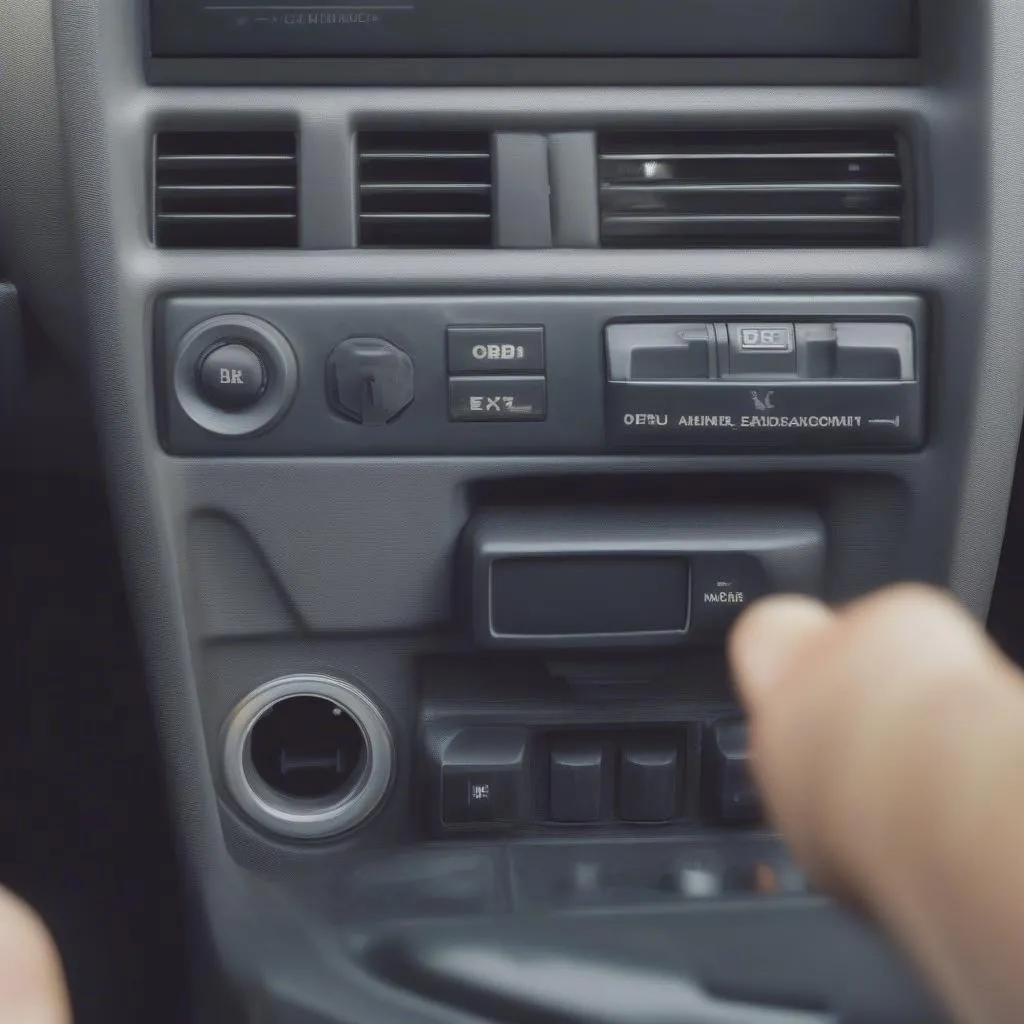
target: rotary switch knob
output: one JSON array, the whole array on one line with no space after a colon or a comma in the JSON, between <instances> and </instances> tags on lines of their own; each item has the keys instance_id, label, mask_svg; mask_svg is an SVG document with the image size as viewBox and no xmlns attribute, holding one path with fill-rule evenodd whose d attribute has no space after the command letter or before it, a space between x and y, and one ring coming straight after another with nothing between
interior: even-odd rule
<instances>
[{"instance_id":1,"label":"rotary switch knob","mask_svg":"<svg viewBox=\"0 0 1024 1024\"><path fill-rule=\"evenodd\" d=\"M327 368L328 393L332 409L348 419L366 425L380 425L390 422L412 403L415 393L415 379L413 362L407 353L385 339L368 337L348 339L337 346L329 356Z\"/></svg>"}]
</instances>

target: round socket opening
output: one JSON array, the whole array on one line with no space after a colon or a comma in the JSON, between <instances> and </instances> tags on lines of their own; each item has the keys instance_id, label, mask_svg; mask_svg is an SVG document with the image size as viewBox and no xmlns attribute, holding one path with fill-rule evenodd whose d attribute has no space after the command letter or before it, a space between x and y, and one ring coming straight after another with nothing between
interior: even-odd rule
<instances>
[{"instance_id":1,"label":"round socket opening","mask_svg":"<svg viewBox=\"0 0 1024 1024\"><path fill-rule=\"evenodd\" d=\"M245 698L231 714L225 731L224 780L237 805L254 821L283 836L311 839L337 835L360 825L376 811L390 790L395 758L392 735L380 711L360 689L335 678L309 675L287 677L269 682Z\"/></svg>"},{"instance_id":2,"label":"round socket opening","mask_svg":"<svg viewBox=\"0 0 1024 1024\"><path fill-rule=\"evenodd\" d=\"M287 799L320 801L341 799L349 793L365 768L367 757L366 738L353 717L336 702L317 696L296 696L282 699L267 709L254 723L249 740L249 759L256 776L272 791Z\"/></svg>"}]
</instances>

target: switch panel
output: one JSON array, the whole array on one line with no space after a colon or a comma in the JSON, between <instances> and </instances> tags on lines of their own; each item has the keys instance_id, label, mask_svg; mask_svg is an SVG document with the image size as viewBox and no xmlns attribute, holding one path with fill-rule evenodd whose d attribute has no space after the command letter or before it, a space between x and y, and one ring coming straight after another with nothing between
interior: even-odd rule
<instances>
[{"instance_id":1,"label":"switch panel","mask_svg":"<svg viewBox=\"0 0 1024 1024\"><path fill-rule=\"evenodd\" d=\"M618 323L607 326L606 339L609 378L606 410L609 436L628 446L664 445L786 447L827 450L877 442L890 446L915 446L923 437L922 393L917 378L917 343L913 324L908 321L761 322L736 321L717 323ZM702 346L712 346L706 362L709 372L692 372L698 357L669 359L667 353L703 352Z\"/></svg>"},{"instance_id":2,"label":"switch panel","mask_svg":"<svg viewBox=\"0 0 1024 1024\"><path fill-rule=\"evenodd\" d=\"M158 303L155 364L161 443L173 455L206 456L568 455L763 450L792 454L865 451L901 454L925 442L924 389L928 330L924 300L910 295L793 295L275 296L175 297Z\"/></svg>"},{"instance_id":3,"label":"switch panel","mask_svg":"<svg viewBox=\"0 0 1024 1024\"><path fill-rule=\"evenodd\" d=\"M731 827L738 830L761 829L763 818L759 796L749 766L746 723L721 703L703 712L691 704L692 718L672 722L578 724L579 708L566 706L557 725L465 724L456 719L428 721L421 735L422 767L416 774L421 781L422 821L430 836L497 831L574 833L595 829L626 831ZM498 712L490 721L515 720ZM478 706L473 717L479 722L482 708Z\"/></svg>"}]
</instances>

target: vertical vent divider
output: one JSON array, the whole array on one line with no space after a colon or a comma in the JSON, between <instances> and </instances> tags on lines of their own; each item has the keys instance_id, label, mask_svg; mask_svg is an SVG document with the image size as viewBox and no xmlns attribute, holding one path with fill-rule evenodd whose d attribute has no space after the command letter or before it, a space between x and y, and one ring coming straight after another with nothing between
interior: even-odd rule
<instances>
[{"instance_id":1,"label":"vertical vent divider","mask_svg":"<svg viewBox=\"0 0 1024 1024\"><path fill-rule=\"evenodd\" d=\"M389 131L372 130L358 133L359 202L359 247L392 248L491 248L494 243L494 161L492 136L486 132L432 131Z\"/></svg>"},{"instance_id":2,"label":"vertical vent divider","mask_svg":"<svg viewBox=\"0 0 1024 1024\"><path fill-rule=\"evenodd\" d=\"M607 247L680 248L724 247L891 246L909 244L908 196L904 181L904 151L895 133L886 131L756 131L719 131L609 132L598 136L598 154L602 244Z\"/></svg>"}]
</instances>

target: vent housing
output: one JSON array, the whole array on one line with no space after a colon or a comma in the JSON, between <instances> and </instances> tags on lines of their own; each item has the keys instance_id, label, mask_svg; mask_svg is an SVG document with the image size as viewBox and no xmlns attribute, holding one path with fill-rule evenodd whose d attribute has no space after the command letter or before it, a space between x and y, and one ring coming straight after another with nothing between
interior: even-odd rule
<instances>
[{"instance_id":1,"label":"vent housing","mask_svg":"<svg viewBox=\"0 0 1024 1024\"><path fill-rule=\"evenodd\" d=\"M203 131L158 133L155 145L154 238L159 247L209 249L268 248L295 248L299 244L297 138L294 132L262 131Z\"/></svg>"},{"instance_id":2,"label":"vent housing","mask_svg":"<svg viewBox=\"0 0 1024 1024\"><path fill-rule=\"evenodd\" d=\"M485 132L431 131L373 131L362 131L358 137L359 183L359 243L360 247L411 248L490 248L493 244L493 164L491 136Z\"/></svg>"},{"instance_id":3,"label":"vent housing","mask_svg":"<svg viewBox=\"0 0 1024 1024\"><path fill-rule=\"evenodd\" d=\"M612 247L680 248L725 247L894 246L910 242L900 145L892 131L716 131L612 132L598 136L602 245Z\"/></svg>"}]
</instances>

